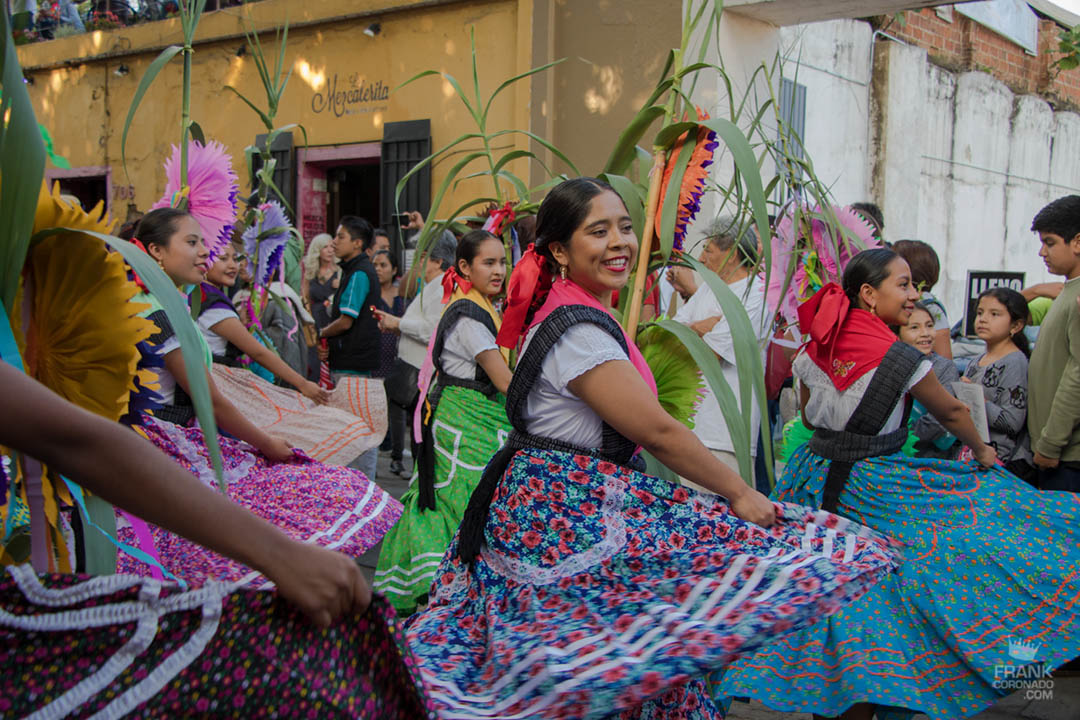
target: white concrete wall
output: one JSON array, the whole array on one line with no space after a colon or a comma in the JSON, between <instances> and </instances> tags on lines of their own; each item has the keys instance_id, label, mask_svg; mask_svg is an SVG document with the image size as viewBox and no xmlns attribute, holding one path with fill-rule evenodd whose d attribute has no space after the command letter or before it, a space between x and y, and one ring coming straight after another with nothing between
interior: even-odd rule
<instances>
[{"instance_id":1,"label":"white concrete wall","mask_svg":"<svg viewBox=\"0 0 1080 720\"><path fill-rule=\"evenodd\" d=\"M961 319L967 270L1011 269L1026 272L1029 284L1051 279L1038 256L1037 239L1029 230L1033 216L1053 198L1080 192L1080 114L1056 111L1037 96L1017 96L988 74L977 72L956 73L930 63L924 50L877 37L876 62L871 64L873 33L867 22L843 20L780 28L732 13L725 13L719 40L725 66L740 98L755 68L762 63L771 66L778 53L783 57L784 75L808 87L805 144L817 175L840 205L870 199L884 208L887 240L922 239L935 247L943 264L942 276L934 292L943 300L953 322ZM725 88L715 77L704 74L693 99L713 115L728 116ZM716 194L708 194L687 242L692 247L701 229L718 211ZM727 186L732 172L731 162L721 157L714 167L714 182ZM761 170L766 182L775 174L768 162ZM756 92L759 103L768 95L762 86ZM708 61L719 62L713 52Z\"/></svg>"},{"instance_id":2,"label":"white concrete wall","mask_svg":"<svg viewBox=\"0 0 1080 720\"><path fill-rule=\"evenodd\" d=\"M780 32L784 76L807 87L806 127L803 140L818 179L832 190L833 196L846 202L863 200L868 186L869 156L868 151L871 66L870 61L870 43L872 31L867 23L849 19L781 28Z\"/></svg>"},{"instance_id":3,"label":"white concrete wall","mask_svg":"<svg viewBox=\"0 0 1080 720\"><path fill-rule=\"evenodd\" d=\"M1006 86L983 72L955 73L929 63L923 50L879 38L877 73L864 93L857 83L869 75L870 26L856 21L836 21L780 30L788 57L802 57L798 81L809 86L806 146L821 180L832 185L835 201L846 204L864 199L874 200L885 210L887 239L916 238L934 245L942 262L942 276L934 292L941 298L955 323L962 315L967 270L1024 270L1030 284L1051 279L1038 256L1038 240L1029 230L1032 218L1048 201L1066 194L1080 194L1080 114L1055 111L1037 96L1015 96Z\"/></svg>"},{"instance_id":4,"label":"white concrete wall","mask_svg":"<svg viewBox=\"0 0 1080 720\"><path fill-rule=\"evenodd\" d=\"M919 168L917 203L912 203L912 192L887 180L875 187L877 200L885 209L888 239L917 238L934 245L942 262L942 276L934 292L943 300L954 322L962 317L967 271L1003 269L1024 271L1030 284L1051 279L1039 258L1037 238L1029 230L1032 218L1046 203L1062 195L1080 192L1080 149L1076 135L1080 117L1071 112L1055 112L1048 103L1035 96L1017 96L987 73L975 72L954 73L929 63L923 51L889 43L887 76L877 81L913 88L915 75L923 74L924 94L915 102L920 111L913 122L887 123L879 145L872 148L888 168L900 163Z\"/></svg>"}]
</instances>

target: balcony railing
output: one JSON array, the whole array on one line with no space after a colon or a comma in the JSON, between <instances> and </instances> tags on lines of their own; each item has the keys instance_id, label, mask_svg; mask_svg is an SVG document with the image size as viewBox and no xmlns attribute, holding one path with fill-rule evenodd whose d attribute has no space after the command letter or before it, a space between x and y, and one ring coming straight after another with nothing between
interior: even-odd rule
<instances>
[{"instance_id":1,"label":"balcony railing","mask_svg":"<svg viewBox=\"0 0 1080 720\"><path fill-rule=\"evenodd\" d=\"M86 0L78 4L72 0L10 0L14 40L18 44L44 41L88 32L121 28L174 17L179 11L178 0ZM260 0L207 0L205 11L209 12Z\"/></svg>"}]
</instances>

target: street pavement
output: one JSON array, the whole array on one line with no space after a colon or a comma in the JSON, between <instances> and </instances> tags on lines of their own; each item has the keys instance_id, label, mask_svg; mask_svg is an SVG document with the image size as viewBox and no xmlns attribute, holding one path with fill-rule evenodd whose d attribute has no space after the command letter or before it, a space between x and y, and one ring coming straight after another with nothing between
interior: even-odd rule
<instances>
[{"instance_id":1,"label":"street pavement","mask_svg":"<svg viewBox=\"0 0 1080 720\"><path fill-rule=\"evenodd\" d=\"M1080 673L1068 673L1061 677L1055 677L1052 699L1027 700L1023 690L1003 699L991 708L975 716L970 720L1080 720ZM804 713L788 713L771 710L756 702L747 703L735 702L727 718L731 720L812 720L812 715ZM408 486L408 477L400 477L390 472L390 454L380 452L378 461L376 483L395 498L401 498ZM369 582L373 579L381 542L358 560ZM926 715L917 715L915 720L926 720ZM412 460L406 453L406 468Z\"/></svg>"}]
</instances>

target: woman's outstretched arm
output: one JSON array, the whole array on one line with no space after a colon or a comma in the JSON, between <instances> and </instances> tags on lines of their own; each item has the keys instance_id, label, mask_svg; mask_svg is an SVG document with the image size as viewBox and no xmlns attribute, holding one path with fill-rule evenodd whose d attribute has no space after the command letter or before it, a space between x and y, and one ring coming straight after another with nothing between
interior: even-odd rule
<instances>
[{"instance_id":1,"label":"woman's outstretched arm","mask_svg":"<svg viewBox=\"0 0 1080 720\"><path fill-rule=\"evenodd\" d=\"M144 519L256 569L275 582L281 595L304 611L317 624L324 627L346 612L365 609L372 595L357 565L348 557L317 546L293 541L272 525L244 509L192 476L138 434L67 402L8 364L0 362L0 443L33 456L104 499Z\"/></svg>"}]
</instances>

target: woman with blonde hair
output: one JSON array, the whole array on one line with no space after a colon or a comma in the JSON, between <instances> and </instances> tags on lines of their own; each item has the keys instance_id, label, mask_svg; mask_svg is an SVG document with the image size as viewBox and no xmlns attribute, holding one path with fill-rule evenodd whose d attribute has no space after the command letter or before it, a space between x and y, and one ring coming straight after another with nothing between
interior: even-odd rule
<instances>
[{"instance_id":1,"label":"woman with blonde hair","mask_svg":"<svg viewBox=\"0 0 1080 720\"><path fill-rule=\"evenodd\" d=\"M330 307L331 299L338 287L341 271L335 254L331 245L332 236L327 233L321 233L313 238L303 259L303 274L301 288L301 294L305 304L315 320L316 327L321 329L330 323Z\"/></svg>"}]
</instances>

